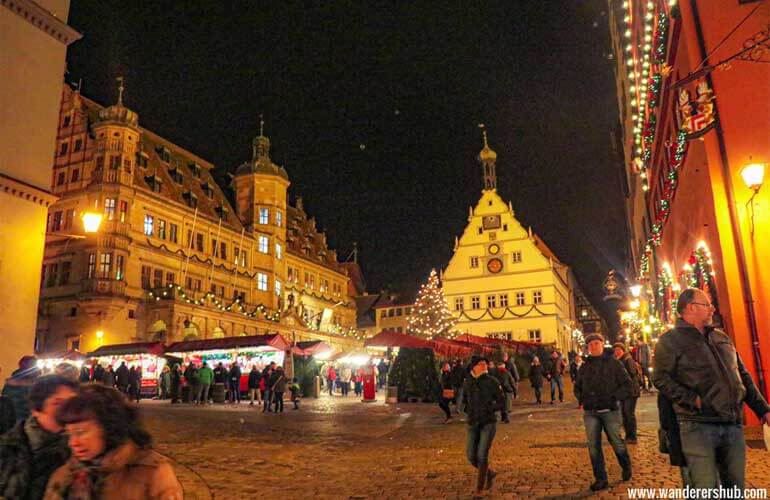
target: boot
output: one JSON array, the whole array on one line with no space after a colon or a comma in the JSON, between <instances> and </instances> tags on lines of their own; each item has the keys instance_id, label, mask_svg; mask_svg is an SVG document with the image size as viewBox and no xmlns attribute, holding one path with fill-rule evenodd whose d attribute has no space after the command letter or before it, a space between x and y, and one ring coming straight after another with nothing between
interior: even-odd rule
<instances>
[{"instance_id":1,"label":"boot","mask_svg":"<svg viewBox=\"0 0 770 500\"><path fill-rule=\"evenodd\" d=\"M485 496L485 490L484 490L487 479L488 464L484 464L478 466L478 472L476 488L474 492L474 498L482 497Z\"/></svg>"},{"instance_id":2,"label":"boot","mask_svg":"<svg viewBox=\"0 0 770 500\"><path fill-rule=\"evenodd\" d=\"M491 469L488 468L487 473L486 481L486 485L485 486L487 490L491 490L494 484L494 483L497 473Z\"/></svg>"}]
</instances>

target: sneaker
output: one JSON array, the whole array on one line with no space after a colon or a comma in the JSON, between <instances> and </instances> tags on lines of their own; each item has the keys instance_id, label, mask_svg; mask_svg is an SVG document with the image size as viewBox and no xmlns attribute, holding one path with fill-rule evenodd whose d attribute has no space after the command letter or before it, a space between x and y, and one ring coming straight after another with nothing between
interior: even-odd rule
<instances>
[{"instance_id":1,"label":"sneaker","mask_svg":"<svg viewBox=\"0 0 770 500\"><path fill-rule=\"evenodd\" d=\"M632 477L632 470L629 466L628 468L624 468L622 472L622 481L627 481L631 479Z\"/></svg>"},{"instance_id":2,"label":"sneaker","mask_svg":"<svg viewBox=\"0 0 770 500\"><path fill-rule=\"evenodd\" d=\"M592 491L597 491L605 489L607 489L609 485L607 480L597 480L589 486Z\"/></svg>"},{"instance_id":3,"label":"sneaker","mask_svg":"<svg viewBox=\"0 0 770 500\"><path fill-rule=\"evenodd\" d=\"M495 479L497 474L496 472L491 470L492 469L488 469L485 487L487 491L488 490L491 490L494 484Z\"/></svg>"}]
</instances>

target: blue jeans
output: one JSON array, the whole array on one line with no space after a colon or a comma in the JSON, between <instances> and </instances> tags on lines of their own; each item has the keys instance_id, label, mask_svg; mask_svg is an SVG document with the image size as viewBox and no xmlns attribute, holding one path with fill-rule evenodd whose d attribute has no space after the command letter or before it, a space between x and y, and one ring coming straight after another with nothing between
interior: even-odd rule
<instances>
[{"instance_id":1,"label":"blue jeans","mask_svg":"<svg viewBox=\"0 0 770 500\"><path fill-rule=\"evenodd\" d=\"M741 489L745 488L745 442L743 426L739 424L706 423L684 420L680 420L679 424L682 443L682 450L685 456L691 480L691 485L695 488L713 488L721 486L728 488L736 486Z\"/></svg>"},{"instance_id":2,"label":"blue jeans","mask_svg":"<svg viewBox=\"0 0 770 500\"><path fill-rule=\"evenodd\" d=\"M620 437L621 417L618 409L601 413L591 410L585 410L583 419L586 431L587 441L594 476L596 480L607 480L606 466L602 449L602 429L604 431L621 467L628 470L631 466L630 457L624 442Z\"/></svg>"},{"instance_id":3,"label":"blue jeans","mask_svg":"<svg viewBox=\"0 0 770 500\"><path fill-rule=\"evenodd\" d=\"M467 456L468 460L475 468L488 463L489 451L496 433L496 422L480 425L469 425L468 428L466 448Z\"/></svg>"},{"instance_id":4,"label":"blue jeans","mask_svg":"<svg viewBox=\"0 0 770 500\"><path fill-rule=\"evenodd\" d=\"M564 401L564 393L563 376L556 376L551 378L550 382L551 392L551 401L554 401L555 397L555 391L558 386L559 400Z\"/></svg>"}]
</instances>

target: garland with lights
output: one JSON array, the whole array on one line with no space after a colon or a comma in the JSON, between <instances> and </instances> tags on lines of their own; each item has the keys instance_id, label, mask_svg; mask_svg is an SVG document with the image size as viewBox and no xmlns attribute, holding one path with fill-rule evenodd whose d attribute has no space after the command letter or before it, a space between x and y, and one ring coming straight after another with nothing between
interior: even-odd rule
<instances>
[{"instance_id":1,"label":"garland with lights","mask_svg":"<svg viewBox=\"0 0 770 500\"><path fill-rule=\"evenodd\" d=\"M427 283L422 285L408 320L407 333L413 335L429 339L435 337L453 337L457 334L453 330L457 320L450 311L444 295L443 289L439 287L438 276L434 268L430 274Z\"/></svg>"},{"instance_id":2,"label":"garland with lights","mask_svg":"<svg viewBox=\"0 0 770 500\"><path fill-rule=\"evenodd\" d=\"M157 301L176 298L177 294L184 301L189 304L200 306L207 306L207 300L213 303L213 307L226 312L239 312L244 316L254 318L260 313L265 320L276 322L280 321L280 311L270 311L267 307L262 304L257 305L252 311L247 311L244 304L242 304L240 298L236 298L227 306L221 301L211 292L205 293L201 298L197 299L189 297L180 285L169 283L166 288L169 290L164 290L158 293L151 291L148 292L148 298ZM239 310L235 311L236 306Z\"/></svg>"}]
</instances>

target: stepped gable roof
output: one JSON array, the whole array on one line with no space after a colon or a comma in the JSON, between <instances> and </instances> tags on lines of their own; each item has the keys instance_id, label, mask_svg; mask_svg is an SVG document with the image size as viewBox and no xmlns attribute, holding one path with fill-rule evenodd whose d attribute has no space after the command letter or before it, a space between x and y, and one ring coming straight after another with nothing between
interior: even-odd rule
<instances>
[{"instance_id":1,"label":"stepped gable roof","mask_svg":"<svg viewBox=\"0 0 770 500\"><path fill-rule=\"evenodd\" d=\"M295 206L287 205L286 213L287 219L287 239L286 246L289 253L305 260L309 260L329 268L339 273L345 274L346 270L337 260L337 254L335 250L328 248L325 233L317 231L315 218L309 218L305 212L300 198L298 198Z\"/></svg>"},{"instance_id":2,"label":"stepped gable roof","mask_svg":"<svg viewBox=\"0 0 770 500\"><path fill-rule=\"evenodd\" d=\"M187 198L193 195L197 200L198 214L219 221L221 211L227 212L226 220L222 220L222 226L240 232L243 226L220 186L216 182L211 173L216 166L198 156L144 128L140 127L141 137L139 147L142 154L146 155L147 163L146 167L141 167L137 164L134 170L134 185L152 191L152 183L154 178L160 179L160 191L154 195L185 205L188 203ZM104 107L87 98L82 98L90 124L95 123ZM178 173L177 177L181 183L172 177L172 172ZM168 160L161 157L162 153Z\"/></svg>"}]
</instances>

